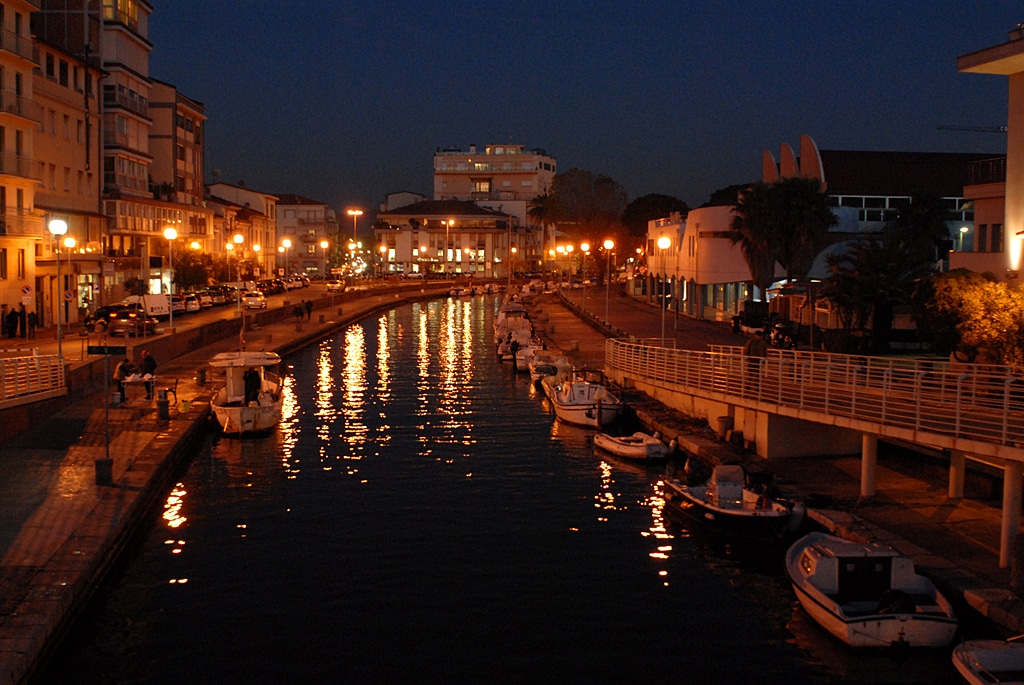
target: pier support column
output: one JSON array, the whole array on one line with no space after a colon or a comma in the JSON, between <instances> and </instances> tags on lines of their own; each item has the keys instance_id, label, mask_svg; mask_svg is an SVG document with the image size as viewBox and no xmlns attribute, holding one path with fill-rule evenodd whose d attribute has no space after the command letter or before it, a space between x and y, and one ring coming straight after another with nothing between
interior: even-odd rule
<instances>
[{"instance_id":1,"label":"pier support column","mask_svg":"<svg viewBox=\"0 0 1024 685\"><path fill-rule=\"evenodd\" d=\"M870 497L876 495L877 447L877 435L865 433L862 436L862 449L861 480L860 497Z\"/></svg>"},{"instance_id":2,"label":"pier support column","mask_svg":"<svg viewBox=\"0 0 1024 685\"><path fill-rule=\"evenodd\" d=\"M999 563L999 568L1009 568L1012 553L1013 543L1019 530L1019 520L1021 515L1022 483L1022 473L1024 473L1024 464L1016 461L1008 461L1004 467L1004 475Z\"/></svg>"},{"instance_id":3,"label":"pier support column","mask_svg":"<svg viewBox=\"0 0 1024 685\"><path fill-rule=\"evenodd\" d=\"M949 452L950 462L950 466L948 488L948 497L954 499L962 499L964 495L965 475L966 460L964 452L957 450L952 450Z\"/></svg>"}]
</instances>

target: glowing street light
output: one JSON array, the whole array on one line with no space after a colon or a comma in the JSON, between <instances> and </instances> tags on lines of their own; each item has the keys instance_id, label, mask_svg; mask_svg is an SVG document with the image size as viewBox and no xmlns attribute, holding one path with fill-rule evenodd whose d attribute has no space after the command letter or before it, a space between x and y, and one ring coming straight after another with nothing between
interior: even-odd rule
<instances>
[{"instance_id":1,"label":"glowing street light","mask_svg":"<svg viewBox=\"0 0 1024 685\"><path fill-rule=\"evenodd\" d=\"M324 279L325 287L326 289L327 275L327 250L330 244L328 240L324 239L320 241L320 246L323 250L324 270Z\"/></svg>"},{"instance_id":2,"label":"glowing street light","mask_svg":"<svg viewBox=\"0 0 1024 685\"><path fill-rule=\"evenodd\" d=\"M169 254L169 272L170 270L169 287L169 328L173 333L173 300L174 286L173 255L173 242L177 239L178 234L175 228L171 227L166 227L163 233L168 242Z\"/></svg>"},{"instance_id":3,"label":"glowing street light","mask_svg":"<svg viewBox=\"0 0 1024 685\"><path fill-rule=\"evenodd\" d=\"M59 302L63 300L63 288L61 276L59 253L55 257L57 264L57 287L59 296L55 308L58 328L57 332L58 348L58 357L62 359L62 334L60 310ZM52 236L56 237L66 235L68 228L67 222L61 219L52 219L48 225L48 229Z\"/></svg>"},{"instance_id":4,"label":"glowing street light","mask_svg":"<svg viewBox=\"0 0 1024 685\"><path fill-rule=\"evenodd\" d=\"M614 247L614 242L610 239L606 239L603 244L606 252L607 261L606 274L606 291L605 326L609 325L609 304L610 294L611 272L610 266L611 252Z\"/></svg>"},{"instance_id":5,"label":"glowing street light","mask_svg":"<svg viewBox=\"0 0 1024 685\"><path fill-rule=\"evenodd\" d=\"M281 244L285 258L285 266L284 277L287 279L289 276L288 261L289 251L292 244L291 240L287 238L283 239Z\"/></svg>"},{"instance_id":6,"label":"glowing street light","mask_svg":"<svg viewBox=\"0 0 1024 685\"><path fill-rule=\"evenodd\" d=\"M959 246L958 251L963 252L963 242L965 234L969 231L969 227L965 226L961 226L959 230Z\"/></svg>"},{"instance_id":7,"label":"glowing street light","mask_svg":"<svg viewBox=\"0 0 1024 685\"><path fill-rule=\"evenodd\" d=\"M239 316L241 313L241 289L242 284L241 269L242 250L241 246L244 241L244 236L240 233L236 233L232 239L235 246L237 246L237 269L239 286L237 290L238 294L237 299L237 305Z\"/></svg>"},{"instance_id":8,"label":"glowing street light","mask_svg":"<svg viewBox=\"0 0 1024 685\"><path fill-rule=\"evenodd\" d=\"M666 236L660 236L657 241L657 246L662 252L662 265L659 292L660 290L661 322L661 330L662 346L665 346L665 310L666 310L664 281L666 268L665 265L665 253L667 249L671 244L671 239Z\"/></svg>"},{"instance_id":9,"label":"glowing street light","mask_svg":"<svg viewBox=\"0 0 1024 685\"><path fill-rule=\"evenodd\" d=\"M353 242L357 241L357 221L359 216L363 215L363 211L360 209L347 209L347 215L352 216L353 222Z\"/></svg>"},{"instance_id":10,"label":"glowing street light","mask_svg":"<svg viewBox=\"0 0 1024 685\"><path fill-rule=\"evenodd\" d=\"M355 241L348 243L348 247L350 254L349 270L350 278L350 287L354 287L354 278L355 270L354 272L355 262L354 263L355 256L355 252L357 248L357 245Z\"/></svg>"},{"instance_id":11,"label":"glowing street light","mask_svg":"<svg viewBox=\"0 0 1024 685\"><path fill-rule=\"evenodd\" d=\"M454 220L448 218L448 220L440 222L446 226L446 237L443 256L444 258L444 269L445 277L447 278L449 269L448 264L449 233L451 226L454 225Z\"/></svg>"},{"instance_id":12,"label":"glowing street light","mask_svg":"<svg viewBox=\"0 0 1024 685\"><path fill-rule=\"evenodd\" d=\"M387 244L381 244L379 248L381 258L380 275L383 279L385 275L385 269L386 257L388 250Z\"/></svg>"},{"instance_id":13,"label":"glowing street light","mask_svg":"<svg viewBox=\"0 0 1024 685\"><path fill-rule=\"evenodd\" d=\"M261 255L260 255L262 247L258 242L252 246L252 249L256 255L256 270L261 277L263 274L261 266Z\"/></svg>"},{"instance_id":14,"label":"glowing street light","mask_svg":"<svg viewBox=\"0 0 1024 685\"><path fill-rule=\"evenodd\" d=\"M588 242L583 242L580 247L582 252L582 278L583 282L582 305L583 312L586 312L586 291L587 281L586 262L586 258L590 249L590 245Z\"/></svg>"}]
</instances>

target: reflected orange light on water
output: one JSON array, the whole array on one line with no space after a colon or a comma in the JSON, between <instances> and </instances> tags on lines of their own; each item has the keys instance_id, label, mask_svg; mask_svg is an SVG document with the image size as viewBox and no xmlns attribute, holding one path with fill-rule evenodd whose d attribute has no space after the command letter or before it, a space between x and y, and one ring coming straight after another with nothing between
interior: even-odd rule
<instances>
[{"instance_id":1,"label":"reflected orange light on water","mask_svg":"<svg viewBox=\"0 0 1024 685\"><path fill-rule=\"evenodd\" d=\"M342 371L343 408L342 412L345 419L344 439L350 451L342 458L356 460L362 459L362 454L369 430L365 421L367 386L366 347L365 330L359 326L352 326L345 330L344 347L344 365Z\"/></svg>"}]
</instances>

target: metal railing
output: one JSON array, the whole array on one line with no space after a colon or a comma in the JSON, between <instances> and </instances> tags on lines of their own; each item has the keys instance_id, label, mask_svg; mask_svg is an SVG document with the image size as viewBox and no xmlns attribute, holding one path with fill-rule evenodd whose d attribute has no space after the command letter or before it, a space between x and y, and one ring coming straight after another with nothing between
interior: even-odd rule
<instances>
[{"instance_id":1,"label":"metal railing","mask_svg":"<svg viewBox=\"0 0 1024 685\"><path fill-rule=\"evenodd\" d=\"M674 349L610 339L606 344L606 367L630 377L661 385L682 387L691 392L775 405L780 413L792 414L810 412L912 431L917 435L927 434L1003 446L1024 447L1024 376L1018 367L956 363L919 359L878 357L771 350L766 358L745 358L740 347L716 346L709 352Z\"/></svg>"},{"instance_id":2,"label":"metal railing","mask_svg":"<svg viewBox=\"0 0 1024 685\"><path fill-rule=\"evenodd\" d=\"M30 356L0 359L0 407L14 406L39 399L41 395L66 395L65 366L62 358L57 355L35 355Z\"/></svg>"}]
</instances>

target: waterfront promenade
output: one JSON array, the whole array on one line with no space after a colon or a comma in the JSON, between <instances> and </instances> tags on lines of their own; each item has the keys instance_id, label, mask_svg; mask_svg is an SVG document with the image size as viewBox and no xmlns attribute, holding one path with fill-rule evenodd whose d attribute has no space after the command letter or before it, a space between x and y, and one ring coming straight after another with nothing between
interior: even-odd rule
<instances>
[{"instance_id":1,"label":"waterfront promenade","mask_svg":"<svg viewBox=\"0 0 1024 685\"><path fill-rule=\"evenodd\" d=\"M51 416L37 428L0 446L0 685L24 682L46 658L131 536L157 511L177 468L186 463L207 425L205 416L211 388L200 382L198 371L213 353L238 346L235 337L159 364L160 388L177 378L177 395L166 419L160 419L155 402L143 401L138 388L127 405L107 407L103 393L96 393ZM945 470L928 456L915 463L879 456L878 496L859 502L859 456L778 460L767 464L787 493L798 498L815 493L823 505L813 512L820 521L841 533L888 541L913 555L920 567L934 576L961 606L970 603L1006 633L1024 633L1024 611L1010 586L1011 570L998 568L999 522L998 493L952 501L946 497ZM375 292L345 302L340 315L325 297L318 297L312 321L298 325L290 318L246 333L247 348L287 351L315 341L370 312L410 298L431 297L446 291L444 284L426 284L417 290ZM530 303L539 327L550 342L578 362L601 362L605 336L550 293ZM756 461L753 457L642 397L627 397L643 420L669 438L677 435L687 450L710 460ZM659 309L612 292L607 304L611 327L636 338L660 338L664 319ZM669 317L664 328L680 348L707 349L708 345L741 344L744 337L732 334L729 325ZM95 460L109 454L113 461L113 486L95 485ZM604 319L605 299L588 294L588 307L598 319ZM55 352L55 342L39 340L36 345L44 353ZM582 305L581 291L567 291L570 304ZM323 295L313 290L304 297Z\"/></svg>"}]
</instances>

